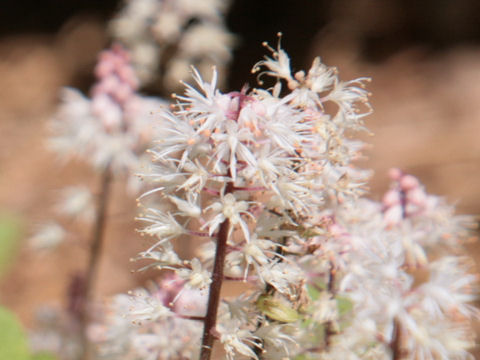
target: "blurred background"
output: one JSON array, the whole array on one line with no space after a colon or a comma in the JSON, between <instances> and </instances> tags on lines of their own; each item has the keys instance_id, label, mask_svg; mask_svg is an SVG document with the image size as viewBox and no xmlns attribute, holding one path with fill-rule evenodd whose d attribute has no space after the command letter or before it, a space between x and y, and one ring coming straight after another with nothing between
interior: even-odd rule
<instances>
[{"instance_id":1,"label":"blurred background","mask_svg":"<svg viewBox=\"0 0 480 360\"><path fill-rule=\"evenodd\" d=\"M419 177L430 193L442 195L456 205L459 213L480 214L480 8L479 0L354 0L279 0L275 1L237 0L232 2L226 21L228 29L238 37L224 90L239 90L246 82L253 86L256 80L250 72L251 67L267 53L261 42L267 41L275 47L277 31L283 32L282 46L291 56L294 70L308 69L315 56L320 56L327 65L338 67L342 79L349 80L362 75L374 79L369 87L374 113L367 120L367 127L376 135L363 137L370 145L360 166L375 170L371 183L372 197L377 200L388 186L387 171L390 167L398 167ZM36 311L42 305L65 307L68 302L68 290L73 277L85 269L87 258L89 229L74 224L73 238L61 244L53 252L33 251L25 244L37 225L56 216L52 210L58 188L83 180L94 188L99 184L99 177L85 164L75 161L64 166L44 146L49 133L46 124L58 104L59 89L64 86L73 86L87 92L93 81L92 72L98 53L112 41L106 30L108 22L122 6L122 2L114 0L51 0L37 1L17 0L2 3L0 14L0 303L15 311L26 328L34 326ZM126 195L122 181L116 181L108 215L107 240L96 287L97 298L124 291L143 283L148 275L129 273L136 266L128 260L145 246L134 232L135 200ZM144 89L144 93L168 96L165 90L153 84ZM480 256L477 245L473 244L469 250L478 261Z\"/></svg>"}]
</instances>

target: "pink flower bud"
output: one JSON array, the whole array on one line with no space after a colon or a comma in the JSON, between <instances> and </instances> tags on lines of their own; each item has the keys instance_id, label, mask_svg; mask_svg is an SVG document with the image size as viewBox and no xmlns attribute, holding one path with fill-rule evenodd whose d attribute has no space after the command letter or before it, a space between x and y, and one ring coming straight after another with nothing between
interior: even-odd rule
<instances>
[{"instance_id":1,"label":"pink flower bud","mask_svg":"<svg viewBox=\"0 0 480 360\"><path fill-rule=\"evenodd\" d=\"M110 94L114 93L121 84L120 80L114 75L112 74L107 77L103 79L101 83L106 93Z\"/></svg>"},{"instance_id":2,"label":"pink flower bud","mask_svg":"<svg viewBox=\"0 0 480 360\"><path fill-rule=\"evenodd\" d=\"M101 79L113 73L114 69L113 63L110 61L99 61L95 67L94 73L97 78Z\"/></svg>"},{"instance_id":3,"label":"pink flower bud","mask_svg":"<svg viewBox=\"0 0 480 360\"><path fill-rule=\"evenodd\" d=\"M419 206L424 207L426 206L427 196L423 189L419 187L417 187L407 192L407 200L412 203Z\"/></svg>"},{"instance_id":4,"label":"pink flower bud","mask_svg":"<svg viewBox=\"0 0 480 360\"><path fill-rule=\"evenodd\" d=\"M400 204L401 200L401 196L398 190L391 189L384 194L382 201L384 206L389 208L390 207Z\"/></svg>"},{"instance_id":5,"label":"pink flower bud","mask_svg":"<svg viewBox=\"0 0 480 360\"><path fill-rule=\"evenodd\" d=\"M160 287L165 293L167 293L169 298L172 299L183 289L184 281L177 276L175 275L171 275L173 276L168 276L161 280Z\"/></svg>"},{"instance_id":6,"label":"pink flower bud","mask_svg":"<svg viewBox=\"0 0 480 360\"><path fill-rule=\"evenodd\" d=\"M121 81L127 85L133 89L131 90L136 90L138 87L138 80L132 68L127 64L122 64L124 65L117 69L117 74Z\"/></svg>"},{"instance_id":7,"label":"pink flower bud","mask_svg":"<svg viewBox=\"0 0 480 360\"><path fill-rule=\"evenodd\" d=\"M124 83L120 83L119 85L112 94L116 101L117 101L122 104L128 101L128 99L132 96L133 92L132 88L128 85Z\"/></svg>"},{"instance_id":8,"label":"pink flower bud","mask_svg":"<svg viewBox=\"0 0 480 360\"><path fill-rule=\"evenodd\" d=\"M180 295L176 301L174 307L174 311L179 314L189 316L204 316L206 312L208 296L208 292L195 289L189 289L185 288Z\"/></svg>"},{"instance_id":9,"label":"pink flower bud","mask_svg":"<svg viewBox=\"0 0 480 360\"><path fill-rule=\"evenodd\" d=\"M395 181L399 181L403 174L401 170L397 168L391 168L388 173L389 178Z\"/></svg>"},{"instance_id":10,"label":"pink flower bud","mask_svg":"<svg viewBox=\"0 0 480 360\"><path fill-rule=\"evenodd\" d=\"M419 182L418 179L411 175L406 175L402 176L399 182L400 182L400 185L403 190L410 190L415 188L419 186Z\"/></svg>"}]
</instances>

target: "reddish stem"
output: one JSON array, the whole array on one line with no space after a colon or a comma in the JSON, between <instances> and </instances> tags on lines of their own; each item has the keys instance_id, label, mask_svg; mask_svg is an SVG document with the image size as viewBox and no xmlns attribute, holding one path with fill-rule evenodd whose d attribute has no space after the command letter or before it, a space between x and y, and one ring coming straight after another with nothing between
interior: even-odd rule
<instances>
[{"instance_id":1,"label":"reddish stem","mask_svg":"<svg viewBox=\"0 0 480 360\"><path fill-rule=\"evenodd\" d=\"M89 257L89 261L85 277L85 287L84 291L85 301L82 311L80 321L81 328L82 350L81 359L88 359L90 355L90 352L88 340L86 336L86 331L88 324L88 309L92 302L94 293L93 294L94 283L97 275L104 237L106 218L106 213L111 187L112 175L110 166L108 165L103 172L102 176L100 193L97 205L95 222L92 233L92 238L90 244Z\"/></svg>"},{"instance_id":2,"label":"reddish stem","mask_svg":"<svg viewBox=\"0 0 480 360\"><path fill-rule=\"evenodd\" d=\"M224 278L224 266L227 249L227 243L230 223L228 218L223 221L220 227L217 237L217 242L214 266L212 276L212 281L210 285L207 312L204 322L204 329L203 333L200 360L210 360L215 336L214 336L221 289ZM234 189L234 184L230 182L226 185L225 194L232 193Z\"/></svg>"},{"instance_id":3,"label":"reddish stem","mask_svg":"<svg viewBox=\"0 0 480 360\"><path fill-rule=\"evenodd\" d=\"M335 283L335 277L336 271L334 265L332 261L330 261L330 268L329 272L327 289L328 291L332 296L334 298L336 294ZM331 339L333 335L335 335L336 331L335 331L333 322L330 320L331 321L327 321L325 331L325 349L329 349L331 345Z\"/></svg>"},{"instance_id":4,"label":"reddish stem","mask_svg":"<svg viewBox=\"0 0 480 360\"><path fill-rule=\"evenodd\" d=\"M399 320L395 318L394 322L393 337L390 346L392 354L392 360L401 360L403 356L401 346L402 339L401 338L401 332L402 332Z\"/></svg>"},{"instance_id":5,"label":"reddish stem","mask_svg":"<svg viewBox=\"0 0 480 360\"><path fill-rule=\"evenodd\" d=\"M112 175L109 166L104 171L102 178L101 191L98 200L96 218L90 245L90 255L86 278L86 290L87 302L91 300L93 296L93 287L96 276L104 238L106 214L106 210L109 199Z\"/></svg>"}]
</instances>

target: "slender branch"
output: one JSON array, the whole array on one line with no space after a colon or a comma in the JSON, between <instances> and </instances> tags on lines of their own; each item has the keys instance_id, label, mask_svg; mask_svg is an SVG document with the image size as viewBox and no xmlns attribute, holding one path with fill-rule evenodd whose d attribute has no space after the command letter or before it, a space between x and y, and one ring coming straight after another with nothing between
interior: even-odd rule
<instances>
[{"instance_id":1,"label":"slender branch","mask_svg":"<svg viewBox=\"0 0 480 360\"><path fill-rule=\"evenodd\" d=\"M96 218L94 226L90 245L89 260L86 277L86 295L87 301L91 300L93 293L93 288L96 276L102 249L104 237L107 204L108 204L110 193L112 176L110 167L108 166L104 171L102 175L101 190L97 204Z\"/></svg>"},{"instance_id":2,"label":"slender branch","mask_svg":"<svg viewBox=\"0 0 480 360\"><path fill-rule=\"evenodd\" d=\"M331 294L334 299L336 294L335 283L335 278L336 270L332 260L331 262L330 260L330 268L328 278L327 291ZM336 332L334 328L334 324L333 321L329 320L326 324L325 333L325 348L327 351L330 347L331 343L331 338Z\"/></svg>"},{"instance_id":3,"label":"slender branch","mask_svg":"<svg viewBox=\"0 0 480 360\"><path fill-rule=\"evenodd\" d=\"M316 346L318 347L314 347L308 348L302 351L301 352L300 354L316 353L320 353L325 351L326 349L322 346Z\"/></svg>"},{"instance_id":4,"label":"slender branch","mask_svg":"<svg viewBox=\"0 0 480 360\"><path fill-rule=\"evenodd\" d=\"M402 332L399 320L395 318L394 323L393 333L392 342L391 340L390 346L392 354L392 360L401 360L403 356L401 346L402 341L401 336L401 332Z\"/></svg>"},{"instance_id":5,"label":"slender branch","mask_svg":"<svg viewBox=\"0 0 480 360\"><path fill-rule=\"evenodd\" d=\"M227 249L227 243L230 224L228 217L223 222L220 227L217 237L217 241L215 259L212 277L212 281L210 285L209 294L206 317L205 317L200 360L210 360L211 356L214 339L214 332L216 324L217 314L220 299L220 295L223 279L224 281L224 266ZM224 194L232 193L234 189L234 185L233 182L228 182Z\"/></svg>"},{"instance_id":6,"label":"slender branch","mask_svg":"<svg viewBox=\"0 0 480 360\"><path fill-rule=\"evenodd\" d=\"M240 277L224 276L224 280L228 281L239 282L244 282L242 283L253 281L251 282L259 280L258 279L258 276L254 276Z\"/></svg>"},{"instance_id":7,"label":"slender branch","mask_svg":"<svg viewBox=\"0 0 480 360\"><path fill-rule=\"evenodd\" d=\"M202 190L211 195L218 196L220 195L220 192L218 190L209 188L208 187L204 187Z\"/></svg>"},{"instance_id":8,"label":"slender branch","mask_svg":"<svg viewBox=\"0 0 480 360\"><path fill-rule=\"evenodd\" d=\"M85 277L84 302L80 320L83 352L82 358L88 359L88 342L86 336L86 328L88 324L88 307L93 298L93 291L95 280L97 275L104 237L107 205L109 200L111 187L112 175L110 166L107 166L102 174L100 194L98 198L97 205L95 222L92 231L90 245L88 265Z\"/></svg>"},{"instance_id":9,"label":"slender branch","mask_svg":"<svg viewBox=\"0 0 480 360\"><path fill-rule=\"evenodd\" d=\"M202 339L202 343L200 356L200 360L210 360L212 353L214 340L216 331L215 330L218 309L219 305L221 289L224 278L224 268L225 260L228 248L228 243L227 245L230 223L227 217L220 226L217 236L217 241L214 267L212 275L212 281L210 285L206 317L204 323L204 329ZM226 186L225 191L225 195L235 191L234 181L229 181ZM236 119L239 116L244 98L239 95L238 111L236 114ZM232 179L232 169L228 167L227 171L228 178ZM204 188L208 193L210 189ZM242 161L238 161L237 164L243 163ZM225 162L226 166L230 165ZM212 194L216 195L220 194Z\"/></svg>"},{"instance_id":10,"label":"slender branch","mask_svg":"<svg viewBox=\"0 0 480 360\"><path fill-rule=\"evenodd\" d=\"M189 235L194 236L210 238L214 237L217 234L209 235L209 233L207 232L193 231L189 230L188 233Z\"/></svg>"},{"instance_id":11,"label":"slender branch","mask_svg":"<svg viewBox=\"0 0 480 360\"><path fill-rule=\"evenodd\" d=\"M195 321L200 321L204 322L205 321L205 317L201 316L192 316L186 315L176 314L177 317L184 319Z\"/></svg>"}]
</instances>

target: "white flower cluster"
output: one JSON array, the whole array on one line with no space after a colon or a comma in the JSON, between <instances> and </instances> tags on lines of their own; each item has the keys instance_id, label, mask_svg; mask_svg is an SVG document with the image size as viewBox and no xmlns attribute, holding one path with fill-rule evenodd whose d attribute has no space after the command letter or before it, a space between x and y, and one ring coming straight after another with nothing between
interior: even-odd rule
<instances>
[{"instance_id":1,"label":"white flower cluster","mask_svg":"<svg viewBox=\"0 0 480 360\"><path fill-rule=\"evenodd\" d=\"M226 70L225 66L231 59L231 49L234 43L234 36L228 32L224 24L223 16L228 9L230 1L220 0L126 0L124 6L118 15L111 22L111 30L113 37L122 42L132 50L133 63L142 83L147 83L156 79L154 73L161 67L165 69L162 78L164 86L171 90L178 88L180 79L188 79L190 66L195 65L201 72L205 71L215 64L222 72Z\"/></svg>"},{"instance_id":2,"label":"white flower cluster","mask_svg":"<svg viewBox=\"0 0 480 360\"><path fill-rule=\"evenodd\" d=\"M141 289L135 290L129 295L118 295L113 297L109 305L109 312L105 313L103 323L92 324L87 331L92 342L99 344L96 359L146 359L150 360L165 359L193 359L198 357L200 346L199 341L202 329L196 322L182 317L203 316L205 312L206 299L205 294L195 290L184 290L184 281L176 277L167 277L158 284L152 284L149 290ZM164 333L166 336L157 336Z\"/></svg>"},{"instance_id":3,"label":"white flower cluster","mask_svg":"<svg viewBox=\"0 0 480 360\"><path fill-rule=\"evenodd\" d=\"M146 208L140 219L148 224L141 232L155 238L151 247L137 257L147 262L146 268L166 269L182 279L184 291L209 291L208 308L201 324L196 317L180 317L203 331L200 360L210 359L212 343L222 343L227 359L425 359L469 359L468 349L472 344L468 321L477 312L471 305L476 277L468 273L468 261L458 254L470 219L453 215L452 209L439 198L427 195L416 179L397 170L392 171L393 186L380 204L361 197L367 173L355 168L352 163L359 155L362 144L349 138L352 131L363 130L363 119L370 111L364 78L346 82L339 80L335 69L325 66L317 58L309 71L292 74L287 54L280 48L271 57L259 62L253 70L278 79L273 89L222 93L216 89L217 74L214 70L212 82L204 82L197 71L193 72L198 87L189 86L172 111L163 113L159 125L162 136L152 151L154 166L147 176L158 187L149 193L162 201L162 208ZM130 315L141 321L149 319L158 325L178 316L168 306L155 304L155 298L147 298L144 310L133 310ZM196 259L182 260L174 250L173 241L187 237L193 244L203 242ZM244 294L234 299L221 299L220 288L223 281L236 281L245 288ZM181 359L181 355L164 353L157 345L148 355L137 353L132 359ZM175 332L160 330L151 337L154 342L169 344L177 340Z\"/></svg>"},{"instance_id":4,"label":"white flower cluster","mask_svg":"<svg viewBox=\"0 0 480 360\"><path fill-rule=\"evenodd\" d=\"M114 45L111 49L101 52L95 71L97 82L92 89L92 99L87 98L78 91L74 89L67 88L63 90L60 106L51 124L54 135L50 141L50 145L60 156L67 157L77 156L90 163L96 168L103 169L108 166L116 173L130 173L138 170L142 161L142 155L155 135L153 112L157 111L166 104L161 99L144 97L136 93L138 81L130 64L129 54L119 45Z\"/></svg>"},{"instance_id":5,"label":"white flower cluster","mask_svg":"<svg viewBox=\"0 0 480 360\"><path fill-rule=\"evenodd\" d=\"M452 207L445 204L441 198L426 194L416 178L393 169L390 174L394 182L392 187L385 195L382 203L361 199L353 203L343 205L334 212L327 211L330 227L334 226L337 230L311 239L318 243L322 252L330 253L335 264L336 294L351 301L353 308L348 319L337 321L339 328L332 339L328 351L320 358L327 359L473 359L467 350L474 346L473 331L468 324L472 317L478 316L478 311L471 304L475 299L477 277L471 273L473 264L461 252L461 242L467 239L468 233L467 228L473 224L473 219L463 216L455 216Z\"/></svg>"},{"instance_id":6,"label":"white flower cluster","mask_svg":"<svg viewBox=\"0 0 480 360\"><path fill-rule=\"evenodd\" d=\"M144 151L151 146L151 141L160 135L155 131L155 114L167 103L159 98L141 96L137 93L138 80L130 63L130 54L117 43L112 48L101 52L94 72L97 80L91 91L91 99L85 96L75 89L69 88L62 89L59 107L50 123L52 135L48 143L49 147L57 153L60 158L67 160L78 158L92 165L95 169L117 175L129 175L127 187L130 192L138 193L140 182L137 176L131 175L150 163L150 158ZM91 221L95 218L94 197L89 188L83 185L66 187L60 194L60 199L56 207L57 212L72 219ZM31 245L35 250L53 248L64 240L66 233L59 224L52 223L40 227L30 240Z\"/></svg>"}]
</instances>

